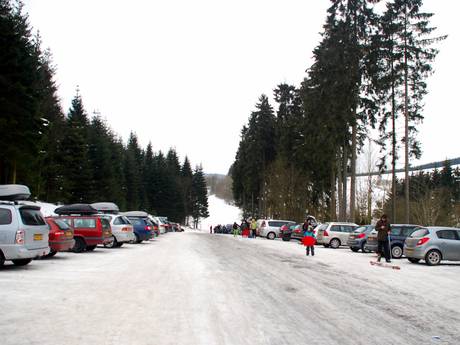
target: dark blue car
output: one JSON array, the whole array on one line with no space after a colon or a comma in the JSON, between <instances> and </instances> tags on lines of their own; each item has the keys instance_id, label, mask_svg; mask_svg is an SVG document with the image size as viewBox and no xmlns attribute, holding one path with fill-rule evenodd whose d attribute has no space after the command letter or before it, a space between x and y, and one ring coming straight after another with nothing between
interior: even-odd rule
<instances>
[{"instance_id":1,"label":"dark blue car","mask_svg":"<svg viewBox=\"0 0 460 345\"><path fill-rule=\"evenodd\" d=\"M351 233L348 239L347 245L349 246L352 251L357 252L362 249L362 252L366 252L365 248L364 248L367 242L368 236L372 231L376 227L373 225L362 225L355 230Z\"/></svg>"},{"instance_id":2,"label":"dark blue car","mask_svg":"<svg viewBox=\"0 0 460 345\"><path fill-rule=\"evenodd\" d=\"M147 218L137 217L128 216L129 221L130 221L133 226L134 230L134 234L136 238L136 243L141 243L142 241L146 241L152 238L153 236L154 226L152 222Z\"/></svg>"}]
</instances>

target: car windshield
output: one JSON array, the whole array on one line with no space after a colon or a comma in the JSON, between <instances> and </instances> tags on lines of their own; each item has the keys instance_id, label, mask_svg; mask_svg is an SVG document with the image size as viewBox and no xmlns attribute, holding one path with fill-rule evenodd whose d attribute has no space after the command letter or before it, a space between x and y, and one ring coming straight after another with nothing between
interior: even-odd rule
<instances>
[{"instance_id":1,"label":"car windshield","mask_svg":"<svg viewBox=\"0 0 460 345\"><path fill-rule=\"evenodd\" d=\"M20 213L23 224L26 225L35 226L46 225L46 224L39 209L24 208L20 208Z\"/></svg>"},{"instance_id":2,"label":"car windshield","mask_svg":"<svg viewBox=\"0 0 460 345\"><path fill-rule=\"evenodd\" d=\"M55 219L54 221L57 226L62 230L66 230L70 229L70 227L67 223L62 220L58 219Z\"/></svg>"},{"instance_id":3,"label":"car windshield","mask_svg":"<svg viewBox=\"0 0 460 345\"><path fill-rule=\"evenodd\" d=\"M416 230L408 237L415 238L419 238L427 235L430 232L427 229L421 228Z\"/></svg>"}]
</instances>

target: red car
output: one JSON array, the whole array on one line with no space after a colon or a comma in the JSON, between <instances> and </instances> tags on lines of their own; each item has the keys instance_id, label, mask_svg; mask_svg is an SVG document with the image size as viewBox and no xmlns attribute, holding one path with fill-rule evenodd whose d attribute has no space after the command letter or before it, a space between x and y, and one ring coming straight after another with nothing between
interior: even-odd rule
<instances>
[{"instance_id":1,"label":"red car","mask_svg":"<svg viewBox=\"0 0 460 345\"><path fill-rule=\"evenodd\" d=\"M60 251L67 251L73 248L75 244L74 235L74 231L68 224L63 221L59 219L54 219L49 217L45 219L49 227L49 242L50 252L47 256L51 257L55 255Z\"/></svg>"},{"instance_id":2,"label":"red car","mask_svg":"<svg viewBox=\"0 0 460 345\"><path fill-rule=\"evenodd\" d=\"M85 251L92 251L96 248L98 244L107 244L113 241L110 224L108 220L99 216L92 215L78 216L68 216L64 215L59 217L53 217L53 219L62 220L74 229L74 236L75 244L71 251L78 253Z\"/></svg>"}]
</instances>

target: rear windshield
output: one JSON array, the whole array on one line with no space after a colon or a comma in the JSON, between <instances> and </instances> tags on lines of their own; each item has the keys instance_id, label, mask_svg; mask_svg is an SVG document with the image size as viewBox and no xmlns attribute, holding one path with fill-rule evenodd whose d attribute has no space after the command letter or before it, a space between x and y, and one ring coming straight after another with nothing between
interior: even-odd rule
<instances>
[{"instance_id":1,"label":"rear windshield","mask_svg":"<svg viewBox=\"0 0 460 345\"><path fill-rule=\"evenodd\" d=\"M137 218L129 218L130 222L134 225L144 225L143 221L141 220L143 219Z\"/></svg>"},{"instance_id":2,"label":"rear windshield","mask_svg":"<svg viewBox=\"0 0 460 345\"><path fill-rule=\"evenodd\" d=\"M110 229L110 224L109 220L108 220L105 218L101 218L102 227L105 231L106 230Z\"/></svg>"},{"instance_id":3,"label":"rear windshield","mask_svg":"<svg viewBox=\"0 0 460 345\"><path fill-rule=\"evenodd\" d=\"M41 210L25 208L20 208L19 210L23 224L26 225L33 226L37 226L46 225L45 221L40 211Z\"/></svg>"},{"instance_id":4,"label":"rear windshield","mask_svg":"<svg viewBox=\"0 0 460 345\"><path fill-rule=\"evenodd\" d=\"M429 234L429 231L426 229L417 229L408 237L415 238L423 237Z\"/></svg>"},{"instance_id":5,"label":"rear windshield","mask_svg":"<svg viewBox=\"0 0 460 345\"><path fill-rule=\"evenodd\" d=\"M12 214L10 210L8 209L6 209L0 208L0 225L4 225L11 224L12 222Z\"/></svg>"},{"instance_id":6,"label":"rear windshield","mask_svg":"<svg viewBox=\"0 0 460 345\"><path fill-rule=\"evenodd\" d=\"M354 230L354 232L358 233L362 233L367 231L365 230L369 229L365 226L361 226L363 227L358 227L358 228Z\"/></svg>"},{"instance_id":7,"label":"rear windshield","mask_svg":"<svg viewBox=\"0 0 460 345\"><path fill-rule=\"evenodd\" d=\"M54 221L57 226L62 230L66 230L70 229L70 226L64 221L59 219L55 219Z\"/></svg>"},{"instance_id":8,"label":"rear windshield","mask_svg":"<svg viewBox=\"0 0 460 345\"><path fill-rule=\"evenodd\" d=\"M329 224L327 223L323 223L325 224L321 224L318 228L318 232L320 230L326 230Z\"/></svg>"}]
</instances>

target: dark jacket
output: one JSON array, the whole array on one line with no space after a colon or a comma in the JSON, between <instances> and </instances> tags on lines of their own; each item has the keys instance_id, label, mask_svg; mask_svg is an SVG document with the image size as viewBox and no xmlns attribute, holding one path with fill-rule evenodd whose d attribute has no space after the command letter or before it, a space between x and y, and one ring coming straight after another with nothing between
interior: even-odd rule
<instances>
[{"instance_id":1,"label":"dark jacket","mask_svg":"<svg viewBox=\"0 0 460 345\"><path fill-rule=\"evenodd\" d=\"M391 227L388 221L379 220L376 225L375 228L378 232L377 239L379 241L387 241L388 239L388 234L390 230L391 232Z\"/></svg>"}]
</instances>

